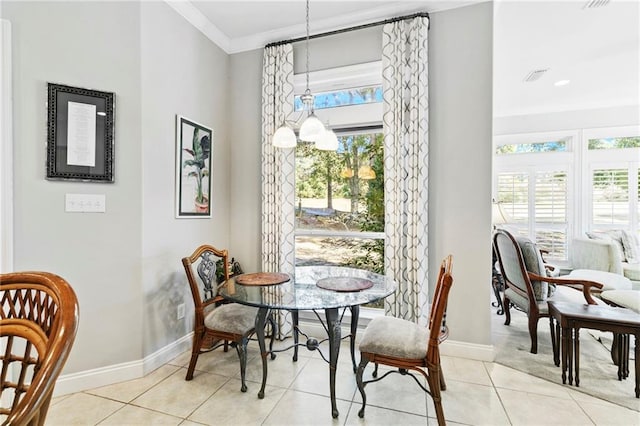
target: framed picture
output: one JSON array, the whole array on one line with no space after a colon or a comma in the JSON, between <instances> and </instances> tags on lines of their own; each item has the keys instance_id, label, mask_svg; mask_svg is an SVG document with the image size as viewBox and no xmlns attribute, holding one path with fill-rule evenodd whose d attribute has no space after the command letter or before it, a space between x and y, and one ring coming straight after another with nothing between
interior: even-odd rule
<instances>
[{"instance_id":1,"label":"framed picture","mask_svg":"<svg viewBox=\"0 0 640 426\"><path fill-rule=\"evenodd\" d=\"M47 151L46 178L50 180L66 180L100 182L114 183L114 123L115 93L81 88L52 83L48 83Z\"/></svg>"},{"instance_id":2,"label":"framed picture","mask_svg":"<svg viewBox=\"0 0 640 426\"><path fill-rule=\"evenodd\" d=\"M178 115L176 119L176 218L211 218L211 172L213 140L213 130L182 116Z\"/></svg>"}]
</instances>

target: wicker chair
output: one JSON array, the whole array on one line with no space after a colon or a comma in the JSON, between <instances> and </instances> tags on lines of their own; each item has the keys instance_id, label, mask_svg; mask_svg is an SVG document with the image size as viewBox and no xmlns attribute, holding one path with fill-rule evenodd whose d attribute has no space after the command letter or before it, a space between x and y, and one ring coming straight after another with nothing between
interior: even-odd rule
<instances>
[{"instance_id":1,"label":"wicker chair","mask_svg":"<svg viewBox=\"0 0 640 426\"><path fill-rule=\"evenodd\" d=\"M74 342L78 323L78 304L76 296L72 288L62 277L46 272L19 272L0 275L0 335L2 352L1 393L0 421L4 425L43 425L44 423L56 381L64 366Z\"/></svg>"},{"instance_id":2,"label":"wicker chair","mask_svg":"<svg viewBox=\"0 0 640 426\"><path fill-rule=\"evenodd\" d=\"M362 406L358 413L359 417L364 418L366 402L365 386L369 383L376 382L395 372L413 377L420 387L431 396L434 402L438 424L444 425L445 421L440 392L445 389L440 360L439 344L448 337L448 330L444 320L449 291L453 282L451 273L452 267L452 256L448 255L442 262L431 307L429 329L409 321L392 317L379 317L371 321L363 334L359 348L361 355L361 361L357 369L356 379L358 387L362 397ZM363 381L364 369L369 362L373 362L377 365L381 364L397 368L398 371L392 369L377 379L375 371L373 380ZM424 376L428 384L427 390L409 370L415 371Z\"/></svg>"},{"instance_id":3,"label":"wicker chair","mask_svg":"<svg viewBox=\"0 0 640 426\"><path fill-rule=\"evenodd\" d=\"M186 377L187 381L192 380L195 368L199 355L223 346L227 352L229 343L236 348L240 360L241 382L241 391L246 393L247 387L245 381L247 354L247 345L250 337L255 331L255 324L258 308L235 303L226 303L218 294L218 288L225 285L230 276L227 250L221 250L209 245L201 245L188 257L183 258L182 261L192 293L195 308L194 331L192 353ZM224 269L220 282L216 282L216 270L217 264L222 264ZM272 332L270 351L275 333ZM268 320L272 327L274 322Z\"/></svg>"}]
</instances>

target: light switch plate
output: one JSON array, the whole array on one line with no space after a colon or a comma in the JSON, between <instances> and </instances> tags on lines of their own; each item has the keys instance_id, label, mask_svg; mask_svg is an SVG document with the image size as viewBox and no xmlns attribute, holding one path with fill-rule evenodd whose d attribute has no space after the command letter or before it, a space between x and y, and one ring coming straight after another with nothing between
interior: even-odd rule
<instances>
[{"instance_id":1,"label":"light switch plate","mask_svg":"<svg viewBox=\"0 0 640 426\"><path fill-rule=\"evenodd\" d=\"M102 213L106 212L106 194L69 194L65 194L65 212L83 212Z\"/></svg>"}]
</instances>

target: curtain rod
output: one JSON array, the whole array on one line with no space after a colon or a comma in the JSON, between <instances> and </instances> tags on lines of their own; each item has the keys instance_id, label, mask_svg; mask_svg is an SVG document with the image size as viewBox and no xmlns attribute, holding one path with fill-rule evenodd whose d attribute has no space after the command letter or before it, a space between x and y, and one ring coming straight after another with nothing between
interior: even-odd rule
<instances>
[{"instance_id":1,"label":"curtain rod","mask_svg":"<svg viewBox=\"0 0 640 426\"><path fill-rule=\"evenodd\" d=\"M428 12L420 12L409 15L391 18L380 21L334 30L322 33L314 34L309 36L309 39L314 39L343 33L367 28L386 24L404 20L412 19L418 17L424 17L429 18ZM265 48L303 41L307 39L306 35L297 38L273 42L266 45ZM428 30L430 26L430 22L428 23Z\"/></svg>"}]
</instances>

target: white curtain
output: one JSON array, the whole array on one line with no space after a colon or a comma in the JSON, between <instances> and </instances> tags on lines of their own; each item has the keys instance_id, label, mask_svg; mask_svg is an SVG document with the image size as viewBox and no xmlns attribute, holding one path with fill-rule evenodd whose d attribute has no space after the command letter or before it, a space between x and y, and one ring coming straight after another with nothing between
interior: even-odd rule
<instances>
[{"instance_id":1,"label":"white curtain","mask_svg":"<svg viewBox=\"0 0 640 426\"><path fill-rule=\"evenodd\" d=\"M383 102L385 201L385 273L395 278L399 285L396 293L385 300L386 314L427 325L428 319L428 106L427 38L429 21L427 17L418 17L413 19L386 24L383 29L382 61L383 73Z\"/></svg>"},{"instance_id":2,"label":"white curtain","mask_svg":"<svg viewBox=\"0 0 640 426\"><path fill-rule=\"evenodd\" d=\"M293 110L294 87L293 82L293 48L291 44L265 47L263 63L262 98L262 242L261 247L263 272L282 272L294 275L295 255L294 247L295 241L294 230L295 208L294 202L295 174L295 155L293 149L275 149L271 143L274 132L289 116ZM291 329L290 313L286 311L274 311L274 317L278 324L279 331L278 338L282 338L290 333ZM264 288L268 296L276 300L280 297L275 288Z\"/></svg>"}]
</instances>

